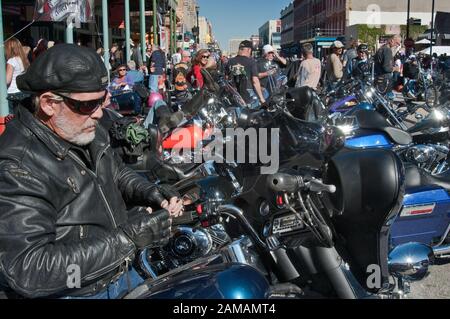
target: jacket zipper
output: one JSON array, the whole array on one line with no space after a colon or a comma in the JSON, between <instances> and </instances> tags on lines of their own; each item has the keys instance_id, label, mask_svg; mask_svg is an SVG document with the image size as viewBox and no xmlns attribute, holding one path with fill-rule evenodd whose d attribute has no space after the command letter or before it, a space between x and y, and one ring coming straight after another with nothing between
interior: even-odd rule
<instances>
[{"instance_id":1,"label":"jacket zipper","mask_svg":"<svg viewBox=\"0 0 450 319\"><path fill-rule=\"evenodd\" d=\"M134 250L123 259L119 260L119 261L112 264L104 267L89 275L83 278L86 281L90 281L98 278L99 277L104 275L118 267L125 262L128 266L129 261L134 254Z\"/></svg>"},{"instance_id":2,"label":"jacket zipper","mask_svg":"<svg viewBox=\"0 0 450 319\"><path fill-rule=\"evenodd\" d=\"M109 144L99 155L97 158L96 167L96 172L94 172L86 166L86 164L70 151L68 153L71 158L81 165L97 179L97 173L96 175L97 169L97 165L98 161L109 148ZM112 221L115 228L117 228L117 224L113 214L110 206L108 202L101 186L96 182L97 187L99 190L103 200L106 205L107 209Z\"/></svg>"},{"instance_id":3,"label":"jacket zipper","mask_svg":"<svg viewBox=\"0 0 450 319\"><path fill-rule=\"evenodd\" d=\"M107 207L109 213L111 217L115 228L117 228L117 224L113 214L112 211L112 210L108 202L101 186L102 185L98 185L99 190Z\"/></svg>"}]
</instances>

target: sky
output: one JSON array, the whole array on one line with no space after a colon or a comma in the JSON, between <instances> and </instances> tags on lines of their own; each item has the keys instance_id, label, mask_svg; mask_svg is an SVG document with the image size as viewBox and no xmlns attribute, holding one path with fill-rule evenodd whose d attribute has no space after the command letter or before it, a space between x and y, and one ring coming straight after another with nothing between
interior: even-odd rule
<instances>
[{"instance_id":1,"label":"sky","mask_svg":"<svg viewBox=\"0 0 450 319\"><path fill-rule=\"evenodd\" d=\"M222 50L228 51L228 40L234 38L248 38L253 34L258 34L258 30L266 21L280 18L280 11L289 4L292 0L198 0L200 8L200 16L205 16L208 20L212 22L213 31L214 35L219 42Z\"/></svg>"}]
</instances>

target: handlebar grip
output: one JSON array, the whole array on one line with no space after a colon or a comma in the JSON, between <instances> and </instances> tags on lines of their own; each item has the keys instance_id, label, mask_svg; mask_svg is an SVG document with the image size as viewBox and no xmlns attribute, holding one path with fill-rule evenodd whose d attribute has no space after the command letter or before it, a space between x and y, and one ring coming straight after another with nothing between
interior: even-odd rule
<instances>
[{"instance_id":1,"label":"handlebar grip","mask_svg":"<svg viewBox=\"0 0 450 319\"><path fill-rule=\"evenodd\" d=\"M294 193L300 190L304 185L303 178L300 176L278 173L273 175L268 178L268 187L276 192L281 192Z\"/></svg>"},{"instance_id":2,"label":"handlebar grip","mask_svg":"<svg viewBox=\"0 0 450 319\"><path fill-rule=\"evenodd\" d=\"M190 224L194 221L194 217L192 212L186 212L181 216L172 218L172 226L176 226Z\"/></svg>"}]
</instances>

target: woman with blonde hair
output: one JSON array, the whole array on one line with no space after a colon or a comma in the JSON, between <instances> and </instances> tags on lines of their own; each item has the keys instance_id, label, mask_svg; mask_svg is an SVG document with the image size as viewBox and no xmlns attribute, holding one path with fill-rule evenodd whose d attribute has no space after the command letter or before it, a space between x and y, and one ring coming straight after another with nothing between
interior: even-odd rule
<instances>
[{"instance_id":1,"label":"woman with blonde hair","mask_svg":"<svg viewBox=\"0 0 450 319\"><path fill-rule=\"evenodd\" d=\"M15 38L11 38L5 42L5 53L7 61L6 66L6 76L8 91L7 89L8 96L9 108L9 112L12 113L15 105L26 96L20 91L17 86L16 80L17 76L23 73L29 66L29 61L27 57L20 41Z\"/></svg>"}]
</instances>

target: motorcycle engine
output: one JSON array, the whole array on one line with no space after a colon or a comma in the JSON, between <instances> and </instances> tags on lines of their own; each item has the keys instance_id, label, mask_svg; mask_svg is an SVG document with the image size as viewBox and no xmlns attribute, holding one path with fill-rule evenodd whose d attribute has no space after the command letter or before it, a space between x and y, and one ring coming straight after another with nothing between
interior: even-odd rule
<instances>
[{"instance_id":1,"label":"motorcycle engine","mask_svg":"<svg viewBox=\"0 0 450 319\"><path fill-rule=\"evenodd\" d=\"M147 263L153 271L154 275L159 276L174 269L187 264L197 259L218 251L224 246L232 241L221 224L218 224L207 228L195 227L180 227L176 228L170 240L168 245L163 248L158 248L149 250L145 257Z\"/></svg>"},{"instance_id":2,"label":"motorcycle engine","mask_svg":"<svg viewBox=\"0 0 450 319\"><path fill-rule=\"evenodd\" d=\"M409 148L405 154L406 159L407 161L416 165L429 173L433 175L441 174L448 170L449 168L447 161L447 157L450 151L448 147L441 145L416 145Z\"/></svg>"}]
</instances>

